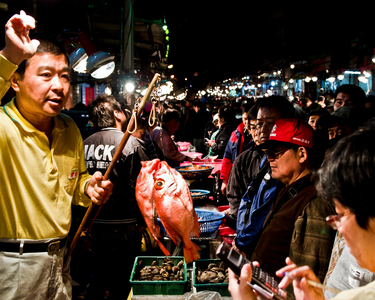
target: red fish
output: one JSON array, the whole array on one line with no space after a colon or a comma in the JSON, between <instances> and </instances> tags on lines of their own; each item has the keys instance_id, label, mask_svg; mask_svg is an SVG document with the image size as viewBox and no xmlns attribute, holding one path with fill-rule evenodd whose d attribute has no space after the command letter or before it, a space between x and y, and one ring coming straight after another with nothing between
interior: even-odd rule
<instances>
[{"instance_id":1,"label":"red fish","mask_svg":"<svg viewBox=\"0 0 375 300\"><path fill-rule=\"evenodd\" d=\"M153 192L154 180L153 175L158 168L160 163L160 159L155 159L151 161L141 161L142 167L138 176L135 190L137 203L144 219L151 234L158 244L165 256L170 256L169 252L162 243L159 239L161 238L160 229L157 223L156 218L156 208L153 197Z\"/></svg>"},{"instance_id":2,"label":"red fish","mask_svg":"<svg viewBox=\"0 0 375 300\"><path fill-rule=\"evenodd\" d=\"M159 168L154 174L154 184L153 195L155 202L157 212L161 222L169 236L177 246L177 242L182 241L184 252L185 262L189 263L200 258L199 252L200 248L192 241L191 242L190 237L199 237L200 233L200 227L197 215L194 209L189 189L186 182L181 175L174 169L169 167L169 166L165 161L161 161L159 167Z\"/></svg>"}]
</instances>

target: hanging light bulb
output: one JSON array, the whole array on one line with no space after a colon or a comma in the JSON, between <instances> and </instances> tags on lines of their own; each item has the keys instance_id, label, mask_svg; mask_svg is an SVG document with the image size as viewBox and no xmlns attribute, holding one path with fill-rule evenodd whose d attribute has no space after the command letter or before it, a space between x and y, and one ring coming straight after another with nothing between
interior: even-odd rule
<instances>
[{"instance_id":1,"label":"hanging light bulb","mask_svg":"<svg viewBox=\"0 0 375 300\"><path fill-rule=\"evenodd\" d=\"M307 76L306 75L305 82L307 82L307 83L311 81L311 77Z\"/></svg>"},{"instance_id":2,"label":"hanging light bulb","mask_svg":"<svg viewBox=\"0 0 375 300\"><path fill-rule=\"evenodd\" d=\"M288 85L286 85L288 84L284 85L284 90L287 90L288 89Z\"/></svg>"},{"instance_id":3,"label":"hanging light bulb","mask_svg":"<svg viewBox=\"0 0 375 300\"><path fill-rule=\"evenodd\" d=\"M373 48L373 51L372 62L375 63L375 48Z\"/></svg>"},{"instance_id":4,"label":"hanging light bulb","mask_svg":"<svg viewBox=\"0 0 375 300\"><path fill-rule=\"evenodd\" d=\"M345 75L342 73L341 73L337 75L338 80L342 81L344 79Z\"/></svg>"},{"instance_id":5,"label":"hanging light bulb","mask_svg":"<svg viewBox=\"0 0 375 300\"><path fill-rule=\"evenodd\" d=\"M315 82L319 79L315 76L313 76L312 79L313 82Z\"/></svg>"},{"instance_id":6,"label":"hanging light bulb","mask_svg":"<svg viewBox=\"0 0 375 300\"><path fill-rule=\"evenodd\" d=\"M289 81L289 83L293 83L294 82L293 78L290 78Z\"/></svg>"},{"instance_id":7,"label":"hanging light bulb","mask_svg":"<svg viewBox=\"0 0 375 300\"><path fill-rule=\"evenodd\" d=\"M363 73L366 78L369 78L371 75L371 71L367 69L365 69L364 68Z\"/></svg>"},{"instance_id":8,"label":"hanging light bulb","mask_svg":"<svg viewBox=\"0 0 375 300\"><path fill-rule=\"evenodd\" d=\"M362 72L362 74L358 76L358 80L363 83L367 83L368 82L368 78L366 78L366 77Z\"/></svg>"},{"instance_id":9,"label":"hanging light bulb","mask_svg":"<svg viewBox=\"0 0 375 300\"><path fill-rule=\"evenodd\" d=\"M336 79L332 73L331 75L328 79L329 82L332 83L336 81Z\"/></svg>"},{"instance_id":10,"label":"hanging light bulb","mask_svg":"<svg viewBox=\"0 0 375 300\"><path fill-rule=\"evenodd\" d=\"M294 69L295 67L296 66L292 63L290 66L291 69Z\"/></svg>"}]
</instances>

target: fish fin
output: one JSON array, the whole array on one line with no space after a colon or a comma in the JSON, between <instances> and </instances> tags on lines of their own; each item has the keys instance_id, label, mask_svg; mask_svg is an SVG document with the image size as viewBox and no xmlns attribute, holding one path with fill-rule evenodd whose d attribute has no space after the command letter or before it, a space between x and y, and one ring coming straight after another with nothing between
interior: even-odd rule
<instances>
[{"instance_id":1,"label":"fish fin","mask_svg":"<svg viewBox=\"0 0 375 300\"><path fill-rule=\"evenodd\" d=\"M200 237L200 233L201 233L199 221L198 222L198 217L195 211L194 212L194 224L193 228L190 233L190 237Z\"/></svg>"},{"instance_id":2,"label":"fish fin","mask_svg":"<svg viewBox=\"0 0 375 300\"><path fill-rule=\"evenodd\" d=\"M161 249L165 256L171 256L171 255L170 253L162 243L162 242L157 239L156 238L156 242L158 243L160 249Z\"/></svg>"},{"instance_id":3,"label":"fish fin","mask_svg":"<svg viewBox=\"0 0 375 300\"><path fill-rule=\"evenodd\" d=\"M166 232L171 239L177 247L177 241L181 240L180 239L176 232L165 222L164 223L161 219L161 221Z\"/></svg>"}]
</instances>

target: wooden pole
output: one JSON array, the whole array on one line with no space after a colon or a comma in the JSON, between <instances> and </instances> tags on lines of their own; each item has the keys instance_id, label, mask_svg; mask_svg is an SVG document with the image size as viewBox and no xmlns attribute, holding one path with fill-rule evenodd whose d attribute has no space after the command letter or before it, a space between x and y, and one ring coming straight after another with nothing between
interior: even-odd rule
<instances>
[{"instance_id":1,"label":"wooden pole","mask_svg":"<svg viewBox=\"0 0 375 300\"><path fill-rule=\"evenodd\" d=\"M118 147L106 172L103 177L103 181L108 180L116 164L120 157L130 135L129 131L133 131L135 122L134 118L131 118L128 128L125 133ZM87 222L92 214L96 204L91 203L87 210L75 235L72 241L69 249L66 255L64 264L63 268L64 270L69 262L70 257L82 233L85 229ZM147 89L146 93L142 99L137 111L137 118L140 116L151 93L156 83L160 76L157 72L153 78Z\"/></svg>"}]
</instances>

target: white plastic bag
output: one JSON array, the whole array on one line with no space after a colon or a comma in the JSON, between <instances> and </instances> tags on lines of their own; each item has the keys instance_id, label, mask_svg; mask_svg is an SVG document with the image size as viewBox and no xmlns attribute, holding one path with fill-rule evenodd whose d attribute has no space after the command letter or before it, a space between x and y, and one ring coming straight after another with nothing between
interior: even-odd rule
<instances>
[{"instance_id":1,"label":"white plastic bag","mask_svg":"<svg viewBox=\"0 0 375 300\"><path fill-rule=\"evenodd\" d=\"M200 291L202 292L194 293L192 294L187 297L186 300L224 300L218 292L210 291Z\"/></svg>"}]
</instances>

